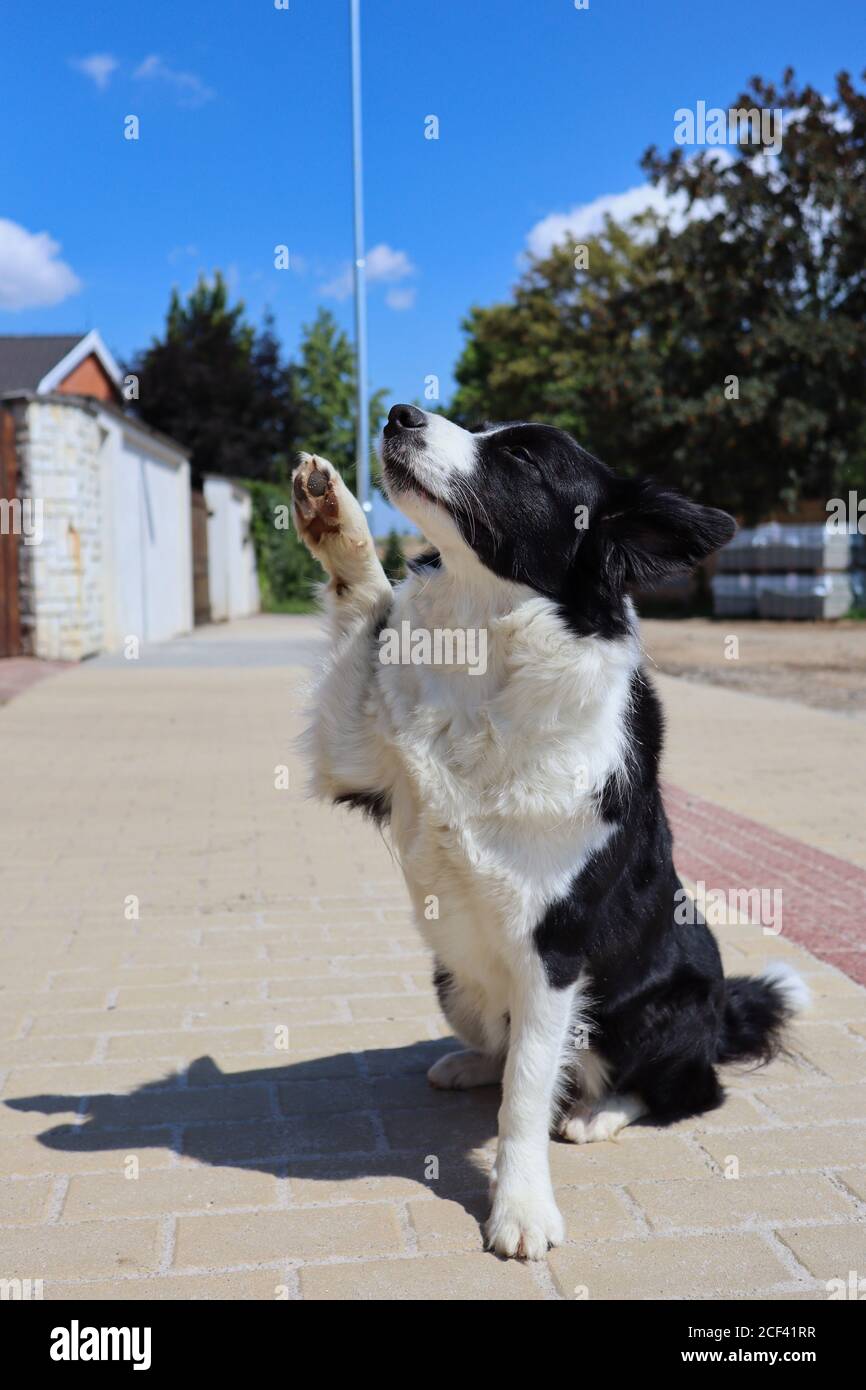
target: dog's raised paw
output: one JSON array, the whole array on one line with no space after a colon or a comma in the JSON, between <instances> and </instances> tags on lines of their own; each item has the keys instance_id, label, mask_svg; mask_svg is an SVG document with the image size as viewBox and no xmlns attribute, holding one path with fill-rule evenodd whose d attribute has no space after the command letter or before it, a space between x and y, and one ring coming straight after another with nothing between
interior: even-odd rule
<instances>
[{"instance_id":1,"label":"dog's raised paw","mask_svg":"<svg viewBox=\"0 0 866 1390\"><path fill-rule=\"evenodd\" d=\"M314 547L318 547L326 536L341 534L341 509L339 491L342 484L338 474L328 462L315 456L305 455L293 475L293 495L296 527L300 536Z\"/></svg>"}]
</instances>

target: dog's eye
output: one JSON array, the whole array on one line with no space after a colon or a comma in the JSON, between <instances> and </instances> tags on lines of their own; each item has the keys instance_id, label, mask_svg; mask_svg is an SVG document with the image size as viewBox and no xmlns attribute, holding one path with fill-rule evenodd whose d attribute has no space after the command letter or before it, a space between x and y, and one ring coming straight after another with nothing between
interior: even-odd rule
<instances>
[{"instance_id":1,"label":"dog's eye","mask_svg":"<svg viewBox=\"0 0 866 1390\"><path fill-rule=\"evenodd\" d=\"M529 450L523 447L518 446L516 447L509 447L507 451L510 456L520 462L524 463L533 464L534 460Z\"/></svg>"}]
</instances>

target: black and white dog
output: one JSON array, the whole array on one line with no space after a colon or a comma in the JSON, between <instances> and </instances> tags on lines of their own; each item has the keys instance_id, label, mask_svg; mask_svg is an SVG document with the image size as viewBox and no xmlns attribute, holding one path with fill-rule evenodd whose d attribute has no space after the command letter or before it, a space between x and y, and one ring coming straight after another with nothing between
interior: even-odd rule
<instances>
[{"instance_id":1,"label":"black and white dog","mask_svg":"<svg viewBox=\"0 0 866 1390\"><path fill-rule=\"evenodd\" d=\"M641 1115L663 1125L717 1107L723 1099L716 1064L774 1055L785 1020L806 1002L806 988L790 968L775 965L758 978L724 978L716 942L705 924L680 925L674 911L680 886L658 783L662 722L658 701L641 667L641 648L629 588L689 568L732 537L732 518L653 484L620 479L559 429L535 423L501 425L475 433L411 406L397 405L386 424L381 456L389 496L435 546L394 591L382 570L361 508L328 462L305 454L293 482L298 533L331 577L325 593L334 638L307 739L315 793L388 821L421 932L437 959L435 981L444 1014L469 1050L444 1055L428 1072L433 1086L458 1089L503 1082L488 1243L499 1254L538 1258L565 1236L548 1172L550 1129L577 1143L606 1139ZM381 661L383 629L401 631L475 630L486 633L486 666Z\"/></svg>"}]
</instances>

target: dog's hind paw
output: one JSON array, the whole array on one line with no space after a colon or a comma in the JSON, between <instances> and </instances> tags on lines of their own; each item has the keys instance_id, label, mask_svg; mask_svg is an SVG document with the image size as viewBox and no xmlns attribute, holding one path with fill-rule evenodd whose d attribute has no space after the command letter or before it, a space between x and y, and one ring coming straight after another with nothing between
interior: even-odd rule
<instances>
[{"instance_id":1,"label":"dog's hind paw","mask_svg":"<svg viewBox=\"0 0 866 1390\"><path fill-rule=\"evenodd\" d=\"M480 1086L495 1084L501 1081L503 1066L501 1059L491 1057L473 1050L464 1050L449 1053L438 1059L427 1072L427 1078L431 1086L437 1089L468 1089Z\"/></svg>"},{"instance_id":2,"label":"dog's hind paw","mask_svg":"<svg viewBox=\"0 0 866 1390\"><path fill-rule=\"evenodd\" d=\"M561 1136L571 1142L579 1144L605 1141L612 1138L624 1128L646 1112L646 1108L636 1096L612 1096L593 1107L582 1105L577 1106L563 1122L560 1128Z\"/></svg>"}]
</instances>

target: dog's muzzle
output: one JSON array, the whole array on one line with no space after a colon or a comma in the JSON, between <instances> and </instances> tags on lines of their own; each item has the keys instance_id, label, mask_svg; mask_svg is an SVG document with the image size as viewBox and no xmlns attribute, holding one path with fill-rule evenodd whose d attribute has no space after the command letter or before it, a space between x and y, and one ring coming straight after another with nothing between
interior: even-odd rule
<instances>
[{"instance_id":1,"label":"dog's muzzle","mask_svg":"<svg viewBox=\"0 0 866 1390\"><path fill-rule=\"evenodd\" d=\"M383 435L386 440L396 439L413 432L424 429L426 425L426 416L422 411L411 405L405 404L397 404L390 409L388 421L383 430Z\"/></svg>"}]
</instances>

